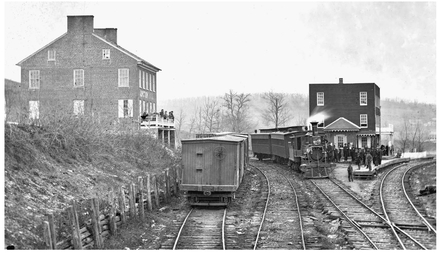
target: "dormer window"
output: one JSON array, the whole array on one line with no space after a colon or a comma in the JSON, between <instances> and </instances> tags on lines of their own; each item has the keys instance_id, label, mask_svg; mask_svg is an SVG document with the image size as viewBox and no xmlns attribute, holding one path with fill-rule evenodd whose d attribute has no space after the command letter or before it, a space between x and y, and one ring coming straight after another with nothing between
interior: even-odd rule
<instances>
[{"instance_id":1,"label":"dormer window","mask_svg":"<svg viewBox=\"0 0 439 253\"><path fill-rule=\"evenodd\" d=\"M103 49L102 52L102 59L110 59L110 49Z\"/></svg>"},{"instance_id":2,"label":"dormer window","mask_svg":"<svg viewBox=\"0 0 439 253\"><path fill-rule=\"evenodd\" d=\"M48 61L55 61L56 59L56 51L54 50L48 50Z\"/></svg>"}]
</instances>

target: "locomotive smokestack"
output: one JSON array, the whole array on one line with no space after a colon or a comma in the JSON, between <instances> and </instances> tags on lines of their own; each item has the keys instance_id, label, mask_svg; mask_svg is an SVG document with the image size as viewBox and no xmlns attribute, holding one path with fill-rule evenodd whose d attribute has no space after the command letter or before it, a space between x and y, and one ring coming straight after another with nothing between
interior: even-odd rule
<instances>
[{"instance_id":1,"label":"locomotive smokestack","mask_svg":"<svg viewBox=\"0 0 439 253\"><path fill-rule=\"evenodd\" d=\"M310 122L310 123L312 127L312 135L315 136L316 135L315 131L317 130L317 126L318 122Z\"/></svg>"}]
</instances>

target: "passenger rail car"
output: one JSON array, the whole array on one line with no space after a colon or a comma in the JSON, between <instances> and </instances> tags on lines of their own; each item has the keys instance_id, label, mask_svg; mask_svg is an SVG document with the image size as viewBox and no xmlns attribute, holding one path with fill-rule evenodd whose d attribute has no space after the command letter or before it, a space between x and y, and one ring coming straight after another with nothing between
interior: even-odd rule
<instances>
[{"instance_id":1,"label":"passenger rail car","mask_svg":"<svg viewBox=\"0 0 439 253\"><path fill-rule=\"evenodd\" d=\"M194 206L224 206L229 204L242 181L245 169L248 163L248 137L244 135L234 134L229 135L219 136L204 138L182 140L182 171L180 181L180 189L187 197L190 204Z\"/></svg>"}]
</instances>

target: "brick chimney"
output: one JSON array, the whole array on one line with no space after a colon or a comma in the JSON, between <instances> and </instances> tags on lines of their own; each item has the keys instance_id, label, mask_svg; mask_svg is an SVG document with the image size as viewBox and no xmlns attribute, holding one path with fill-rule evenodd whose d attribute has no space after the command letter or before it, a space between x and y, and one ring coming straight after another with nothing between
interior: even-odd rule
<instances>
[{"instance_id":1,"label":"brick chimney","mask_svg":"<svg viewBox=\"0 0 439 253\"><path fill-rule=\"evenodd\" d=\"M68 24L67 31L69 33L77 33L84 34L91 33L93 32L94 20L93 22L94 16L90 15L83 15L81 16L67 16L68 20L67 21L67 26Z\"/></svg>"},{"instance_id":2,"label":"brick chimney","mask_svg":"<svg viewBox=\"0 0 439 253\"><path fill-rule=\"evenodd\" d=\"M343 78L339 78L339 84L343 84Z\"/></svg>"},{"instance_id":3,"label":"brick chimney","mask_svg":"<svg viewBox=\"0 0 439 253\"><path fill-rule=\"evenodd\" d=\"M117 44L117 28L100 28L98 29L94 29L94 33L99 36L115 44Z\"/></svg>"}]
</instances>

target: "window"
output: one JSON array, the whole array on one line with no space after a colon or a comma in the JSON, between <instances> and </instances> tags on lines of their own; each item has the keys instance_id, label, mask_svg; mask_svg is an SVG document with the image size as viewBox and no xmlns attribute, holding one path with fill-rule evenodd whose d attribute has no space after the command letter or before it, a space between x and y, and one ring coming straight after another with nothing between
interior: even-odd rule
<instances>
[{"instance_id":1,"label":"window","mask_svg":"<svg viewBox=\"0 0 439 253\"><path fill-rule=\"evenodd\" d=\"M84 70L82 69L75 69L74 72L74 87L83 87L84 85Z\"/></svg>"},{"instance_id":2,"label":"window","mask_svg":"<svg viewBox=\"0 0 439 253\"><path fill-rule=\"evenodd\" d=\"M156 90L156 76L154 75L152 75L152 91L155 92Z\"/></svg>"},{"instance_id":3,"label":"window","mask_svg":"<svg viewBox=\"0 0 439 253\"><path fill-rule=\"evenodd\" d=\"M365 128L369 127L368 126L367 114L360 114L360 127Z\"/></svg>"},{"instance_id":4,"label":"window","mask_svg":"<svg viewBox=\"0 0 439 253\"><path fill-rule=\"evenodd\" d=\"M148 90L152 90L151 85L152 87L152 82L151 77L152 75L148 73Z\"/></svg>"},{"instance_id":5,"label":"window","mask_svg":"<svg viewBox=\"0 0 439 253\"><path fill-rule=\"evenodd\" d=\"M103 49L102 52L102 59L110 59L110 49Z\"/></svg>"},{"instance_id":6,"label":"window","mask_svg":"<svg viewBox=\"0 0 439 253\"><path fill-rule=\"evenodd\" d=\"M118 100L118 117L120 118L124 118L133 117L133 100L129 99L125 100Z\"/></svg>"},{"instance_id":7,"label":"window","mask_svg":"<svg viewBox=\"0 0 439 253\"><path fill-rule=\"evenodd\" d=\"M73 100L73 111L74 115L84 115L84 100Z\"/></svg>"},{"instance_id":8,"label":"window","mask_svg":"<svg viewBox=\"0 0 439 253\"><path fill-rule=\"evenodd\" d=\"M39 119L39 101L29 101L29 119Z\"/></svg>"},{"instance_id":9,"label":"window","mask_svg":"<svg viewBox=\"0 0 439 253\"><path fill-rule=\"evenodd\" d=\"M324 92L317 92L317 106L324 106Z\"/></svg>"},{"instance_id":10,"label":"window","mask_svg":"<svg viewBox=\"0 0 439 253\"><path fill-rule=\"evenodd\" d=\"M367 137L361 137L361 141L362 145L363 148L368 147L367 144Z\"/></svg>"},{"instance_id":11,"label":"window","mask_svg":"<svg viewBox=\"0 0 439 253\"><path fill-rule=\"evenodd\" d=\"M118 69L118 86L121 87L129 87L129 69Z\"/></svg>"},{"instance_id":12,"label":"window","mask_svg":"<svg viewBox=\"0 0 439 253\"><path fill-rule=\"evenodd\" d=\"M55 61L56 59L56 51L54 50L48 50L48 61Z\"/></svg>"},{"instance_id":13,"label":"window","mask_svg":"<svg viewBox=\"0 0 439 253\"><path fill-rule=\"evenodd\" d=\"M363 106L367 106L367 92L360 92L360 105Z\"/></svg>"},{"instance_id":14,"label":"window","mask_svg":"<svg viewBox=\"0 0 439 253\"><path fill-rule=\"evenodd\" d=\"M38 70L30 70L29 73L29 88L32 89L39 89L40 87L40 71Z\"/></svg>"},{"instance_id":15,"label":"window","mask_svg":"<svg viewBox=\"0 0 439 253\"><path fill-rule=\"evenodd\" d=\"M339 148L343 148L344 140L344 136L339 136L341 135L337 136L337 140L338 146Z\"/></svg>"},{"instance_id":16,"label":"window","mask_svg":"<svg viewBox=\"0 0 439 253\"><path fill-rule=\"evenodd\" d=\"M142 88L142 72L143 71L139 70L139 88Z\"/></svg>"},{"instance_id":17,"label":"window","mask_svg":"<svg viewBox=\"0 0 439 253\"><path fill-rule=\"evenodd\" d=\"M146 72L143 72L143 87L146 91Z\"/></svg>"},{"instance_id":18,"label":"window","mask_svg":"<svg viewBox=\"0 0 439 253\"><path fill-rule=\"evenodd\" d=\"M151 104L153 105L153 109L152 112L155 113L156 111L156 104L155 103Z\"/></svg>"},{"instance_id":19,"label":"window","mask_svg":"<svg viewBox=\"0 0 439 253\"><path fill-rule=\"evenodd\" d=\"M141 115L143 111L142 108L142 102L143 101L139 100L139 115Z\"/></svg>"}]
</instances>

